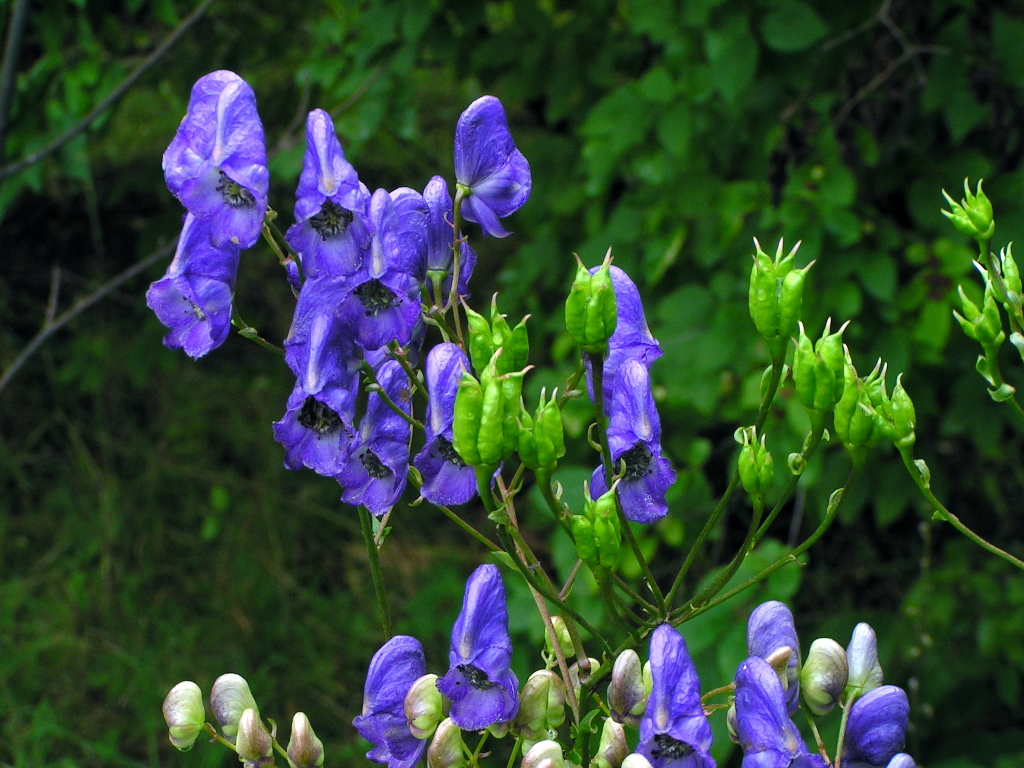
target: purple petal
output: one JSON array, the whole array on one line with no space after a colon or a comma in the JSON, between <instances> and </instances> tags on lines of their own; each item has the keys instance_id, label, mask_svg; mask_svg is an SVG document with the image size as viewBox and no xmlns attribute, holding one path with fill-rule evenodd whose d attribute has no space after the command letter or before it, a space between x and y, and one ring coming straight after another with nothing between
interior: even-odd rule
<instances>
[{"instance_id":1,"label":"purple petal","mask_svg":"<svg viewBox=\"0 0 1024 768\"><path fill-rule=\"evenodd\" d=\"M170 331L164 338L164 344L170 349L182 348L191 358L198 359L219 346L227 339L230 328L232 289L227 283L201 275L186 274L164 278L152 284L147 292L147 304Z\"/></svg>"},{"instance_id":2,"label":"purple petal","mask_svg":"<svg viewBox=\"0 0 1024 768\"><path fill-rule=\"evenodd\" d=\"M297 382L288 400L286 413L280 421L274 423L274 437L285 449L285 467L294 470L306 467L324 476L333 477L341 470L347 460L354 435L351 425L354 414L357 390L332 389L313 396L304 391L301 384Z\"/></svg>"},{"instance_id":3,"label":"purple petal","mask_svg":"<svg viewBox=\"0 0 1024 768\"><path fill-rule=\"evenodd\" d=\"M903 747L908 724L909 706L907 695L901 688L889 684L873 689L855 701L850 710L843 750L843 763L861 761L873 766L886 766Z\"/></svg>"},{"instance_id":4,"label":"purple petal","mask_svg":"<svg viewBox=\"0 0 1024 768\"><path fill-rule=\"evenodd\" d=\"M479 224L483 230L485 235L501 238L507 237L511 233L503 228L494 212L483 199L475 196L471 196L463 200L462 215L466 220Z\"/></svg>"},{"instance_id":5,"label":"purple petal","mask_svg":"<svg viewBox=\"0 0 1024 768\"><path fill-rule=\"evenodd\" d=\"M421 284L425 279L429 246L429 230L430 214L427 203L420 193L407 187L403 187L390 192L394 206L392 216L385 230L386 247L390 250L390 262L393 269L413 275Z\"/></svg>"},{"instance_id":6,"label":"purple petal","mask_svg":"<svg viewBox=\"0 0 1024 768\"><path fill-rule=\"evenodd\" d=\"M517 210L528 200L532 184L529 164L515 145L510 133L506 116L500 101L492 96L484 96L473 102L461 115L456 128L455 147L456 176L458 183L471 189L470 199L477 198L494 217L505 217ZM483 224L479 207L473 207L466 218Z\"/></svg>"},{"instance_id":7,"label":"purple petal","mask_svg":"<svg viewBox=\"0 0 1024 768\"><path fill-rule=\"evenodd\" d=\"M466 503L476 496L477 490L475 471L473 467L467 466L454 450L450 437L439 435L428 442L412 462L425 480L420 492L427 500L436 505L449 506Z\"/></svg>"},{"instance_id":8,"label":"purple petal","mask_svg":"<svg viewBox=\"0 0 1024 768\"><path fill-rule=\"evenodd\" d=\"M469 363L465 354L458 345L451 343L442 343L435 346L428 354L426 362L426 383L428 394L426 421L428 439L446 432L451 428L454 416L454 403L459 383L463 372L469 370Z\"/></svg>"},{"instance_id":9,"label":"purple petal","mask_svg":"<svg viewBox=\"0 0 1024 768\"><path fill-rule=\"evenodd\" d=\"M779 648L788 647L793 651L788 662L786 674L788 686L786 690L787 708L790 715L794 714L799 706L799 673L801 662L801 653L792 613L786 605L778 601L769 601L758 606L751 614L748 621L747 638L747 651L749 655L766 659Z\"/></svg>"}]
</instances>

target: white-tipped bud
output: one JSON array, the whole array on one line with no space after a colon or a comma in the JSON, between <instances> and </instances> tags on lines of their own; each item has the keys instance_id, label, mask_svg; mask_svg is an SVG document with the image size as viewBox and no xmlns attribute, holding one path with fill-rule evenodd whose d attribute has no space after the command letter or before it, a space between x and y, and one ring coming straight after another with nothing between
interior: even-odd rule
<instances>
[{"instance_id":1,"label":"white-tipped bud","mask_svg":"<svg viewBox=\"0 0 1024 768\"><path fill-rule=\"evenodd\" d=\"M164 699L163 712L169 731L169 737L172 744L181 751L189 750L205 726L205 712L201 690L195 682L183 681L174 686Z\"/></svg>"},{"instance_id":2,"label":"white-tipped bud","mask_svg":"<svg viewBox=\"0 0 1024 768\"><path fill-rule=\"evenodd\" d=\"M564 684L560 677L550 670L539 670L531 675L523 687L520 697L520 703L514 722L513 729L515 733L523 738L526 750L539 741L552 738L565 719L565 708L566 692Z\"/></svg>"},{"instance_id":3,"label":"white-tipped bud","mask_svg":"<svg viewBox=\"0 0 1024 768\"><path fill-rule=\"evenodd\" d=\"M789 686L788 671L789 662L793 654L793 649L788 646L781 646L768 655L765 660L776 672L782 684L783 690L788 690Z\"/></svg>"},{"instance_id":4,"label":"white-tipped bud","mask_svg":"<svg viewBox=\"0 0 1024 768\"><path fill-rule=\"evenodd\" d=\"M579 701L581 690L581 685L589 681L592 676L598 671L600 664L598 660L593 658L588 658L584 665L585 669L581 672L580 668L581 664L578 662L570 666L569 671L570 682L572 686L577 699Z\"/></svg>"},{"instance_id":5,"label":"white-tipped bud","mask_svg":"<svg viewBox=\"0 0 1024 768\"><path fill-rule=\"evenodd\" d=\"M438 725L446 716L447 703L437 688L436 683L438 675L434 674L426 674L415 681L406 696L404 704L405 715L411 732L418 739L425 740L431 737Z\"/></svg>"},{"instance_id":6,"label":"white-tipped bud","mask_svg":"<svg viewBox=\"0 0 1024 768\"><path fill-rule=\"evenodd\" d=\"M293 716L291 734L287 750L289 760L294 764L295 768L320 768L324 762L324 750L322 741L316 736L307 717L304 713L300 712Z\"/></svg>"},{"instance_id":7,"label":"white-tipped bud","mask_svg":"<svg viewBox=\"0 0 1024 768\"><path fill-rule=\"evenodd\" d=\"M620 768L628 752L628 747L624 727L613 719L607 718L604 723L597 753L591 763L591 768Z\"/></svg>"},{"instance_id":8,"label":"white-tipped bud","mask_svg":"<svg viewBox=\"0 0 1024 768\"><path fill-rule=\"evenodd\" d=\"M730 706L727 712L726 719L727 729L730 740L734 743L739 744L737 713L736 712L735 704L733 702Z\"/></svg>"},{"instance_id":9,"label":"white-tipped bud","mask_svg":"<svg viewBox=\"0 0 1024 768\"><path fill-rule=\"evenodd\" d=\"M638 654L631 648L619 654L614 663L611 682L608 689L608 702L611 712L611 716L615 721L637 727L646 708L649 692L645 686L643 669Z\"/></svg>"},{"instance_id":10,"label":"white-tipped bud","mask_svg":"<svg viewBox=\"0 0 1024 768\"><path fill-rule=\"evenodd\" d=\"M624 759L621 765L621 768L653 768L648 759L639 753L631 753Z\"/></svg>"},{"instance_id":11,"label":"white-tipped bud","mask_svg":"<svg viewBox=\"0 0 1024 768\"><path fill-rule=\"evenodd\" d=\"M219 676L211 688L210 699L211 707L225 737L234 742L238 729L238 724L244 711L249 708L255 710L258 716L258 706L245 679L236 674L230 673Z\"/></svg>"},{"instance_id":12,"label":"white-tipped bud","mask_svg":"<svg viewBox=\"0 0 1024 768\"><path fill-rule=\"evenodd\" d=\"M882 685L883 681L883 672L877 657L877 642L874 630L866 623L861 622L855 628L850 643L845 651L848 665L848 681L845 692L845 699L849 701L860 697L869 691Z\"/></svg>"},{"instance_id":13,"label":"white-tipped bud","mask_svg":"<svg viewBox=\"0 0 1024 768\"><path fill-rule=\"evenodd\" d=\"M274 764L273 751L273 743L271 735L262 723L256 710L252 708L246 708L239 719L236 742L236 749L240 760L245 768L265 768Z\"/></svg>"},{"instance_id":14,"label":"white-tipped bud","mask_svg":"<svg viewBox=\"0 0 1024 768\"><path fill-rule=\"evenodd\" d=\"M520 768L565 768L565 763L562 748L558 742L551 740L544 740L536 743L525 753Z\"/></svg>"},{"instance_id":15,"label":"white-tipped bud","mask_svg":"<svg viewBox=\"0 0 1024 768\"><path fill-rule=\"evenodd\" d=\"M833 709L840 699L848 681L848 669L845 650L835 640L828 638L818 638L811 644L806 660L800 672L800 691L805 703L812 714L816 716L823 716Z\"/></svg>"},{"instance_id":16,"label":"white-tipped bud","mask_svg":"<svg viewBox=\"0 0 1024 768\"><path fill-rule=\"evenodd\" d=\"M427 751L427 758L428 768L461 768L465 765L464 744L461 731L450 718L446 718L437 727Z\"/></svg>"},{"instance_id":17,"label":"white-tipped bud","mask_svg":"<svg viewBox=\"0 0 1024 768\"><path fill-rule=\"evenodd\" d=\"M569 631L563 618L556 615L551 617L552 624L558 644L560 650L565 658L571 658L575 655L575 651ZM553 656L555 655L550 636L545 632L545 644L547 652Z\"/></svg>"}]
</instances>

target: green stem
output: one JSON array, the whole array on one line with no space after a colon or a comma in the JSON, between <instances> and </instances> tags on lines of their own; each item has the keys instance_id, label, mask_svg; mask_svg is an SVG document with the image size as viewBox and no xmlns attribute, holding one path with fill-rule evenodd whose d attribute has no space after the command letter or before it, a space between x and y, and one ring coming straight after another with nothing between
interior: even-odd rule
<instances>
[{"instance_id":1,"label":"green stem","mask_svg":"<svg viewBox=\"0 0 1024 768\"><path fill-rule=\"evenodd\" d=\"M422 383L416 371L409 362L407 355L400 345L393 340L388 346L388 350L390 357L399 363L409 378L410 388L410 393L422 388Z\"/></svg>"},{"instance_id":2,"label":"green stem","mask_svg":"<svg viewBox=\"0 0 1024 768\"><path fill-rule=\"evenodd\" d=\"M851 710L856 697L851 697L845 704L841 718L839 734L836 749L836 754L834 768L841 768L842 753L850 710Z\"/></svg>"},{"instance_id":3,"label":"green stem","mask_svg":"<svg viewBox=\"0 0 1024 768\"><path fill-rule=\"evenodd\" d=\"M362 362L362 369L365 377L374 388L374 390L382 400L392 411L398 415L411 426L420 430L425 430L424 425L417 420L394 402L380 384L372 367L369 363L364 360Z\"/></svg>"},{"instance_id":4,"label":"green stem","mask_svg":"<svg viewBox=\"0 0 1024 768\"><path fill-rule=\"evenodd\" d=\"M992 386L990 392L994 393L1001 389L1005 383L998 360L999 352L999 345L983 345L984 356L988 364L989 382ZM1017 401L1014 394L1004 401L1019 419L1024 423L1024 411Z\"/></svg>"},{"instance_id":5,"label":"green stem","mask_svg":"<svg viewBox=\"0 0 1024 768\"><path fill-rule=\"evenodd\" d=\"M236 309L233 308L231 321L232 325L239 329L238 332L241 336L252 341L258 345L275 353L282 356L284 355L284 350L269 342L262 338L254 327L250 326L241 318Z\"/></svg>"},{"instance_id":6,"label":"green stem","mask_svg":"<svg viewBox=\"0 0 1024 768\"><path fill-rule=\"evenodd\" d=\"M932 492L913 459L912 446L900 448L900 453L906 468L922 495L929 503L940 517L950 523L954 528L971 541L983 549L1013 565L1019 569L1024 570L1024 562L982 538L965 525L959 518L945 507Z\"/></svg>"},{"instance_id":7,"label":"green stem","mask_svg":"<svg viewBox=\"0 0 1024 768\"><path fill-rule=\"evenodd\" d=\"M986 268L993 287L996 300L1005 306L1008 302L1008 292L1002 276L1001 269L996 267L991 255L991 238L983 241L978 240L980 259ZM1024 333L1024 329L1018 319L1014 314L1007 312L1010 324L1011 332Z\"/></svg>"},{"instance_id":8,"label":"green stem","mask_svg":"<svg viewBox=\"0 0 1024 768\"><path fill-rule=\"evenodd\" d=\"M371 575L383 629L386 638L390 639L393 635L392 626L380 564L378 551L374 541L370 512L362 504L358 508L361 529L369 560Z\"/></svg>"},{"instance_id":9,"label":"green stem","mask_svg":"<svg viewBox=\"0 0 1024 768\"><path fill-rule=\"evenodd\" d=\"M804 710L805 717L813 734L820 754L827 764L831 764L831 762L822 738L816 724L815 720L807 710Z\"/></svg>"},{"instance_id":10,"label":"green stem","mask_svg":"<svg viewBox=\"0 0 1024 768\"><path fill-rule=\"evenodd\" d=\"M235 752L238 752L235 744L223 737L216 729L213 725L208 722L203 725L205 730L211 737L211 741L215 741L220 743Z\"/></svg>"}]
</instances>

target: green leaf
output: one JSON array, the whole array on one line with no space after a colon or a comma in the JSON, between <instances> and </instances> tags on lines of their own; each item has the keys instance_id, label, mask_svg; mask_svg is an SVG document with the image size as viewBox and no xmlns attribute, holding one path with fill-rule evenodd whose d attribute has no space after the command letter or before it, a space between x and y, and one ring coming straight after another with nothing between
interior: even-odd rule
<instances>
[{"instance_id":1,"label":"green leaf","mask_svg":"<svg viewBox=\"0 0 1024 768\"><path fill-rule=\"evenodd\" d=\"M714 87L728 103L735 104L752 81L757 69L759 54L759 46L749 30L745 17L738 16L720 29L707 30L704 41L705 51L711 67L711 77Z\"/></svg>"},{"instance_id":2,"label":"green leaf","mask_svg":"<svg viewBox=\"0 0 1024 768\"><path fill-rule=\"evenodd\" d=\"M781 53L791 53L805 50L826 35L829 29L823 19L808 5L798 0L775 0L774 6L764 18L761 24L761 34L767 46Z\"/></svg>"}]
</instances>

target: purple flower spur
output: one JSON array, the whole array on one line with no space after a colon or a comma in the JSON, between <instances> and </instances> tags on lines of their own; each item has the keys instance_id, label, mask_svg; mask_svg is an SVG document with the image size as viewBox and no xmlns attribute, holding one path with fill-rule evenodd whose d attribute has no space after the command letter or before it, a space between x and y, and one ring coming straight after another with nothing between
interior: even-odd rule
<instances>
[{"instance_id":1,"label":"purple flower spur","mask_svg":"<svg viewBox=\"0 0 1024 768\"><path fill-rule=\"evenodd\" d=\"M797 637L793 616L790 610L785 604L778 601L768 601L758 606L751 614L748 621L747 640L747 653L751 656L756 656L765 659L780 648L787 647L792 650L786 669L786 697L788 714L793 715L799 707L799 678L801 661L799 641Z\"/></svg>"}]
</instances>

